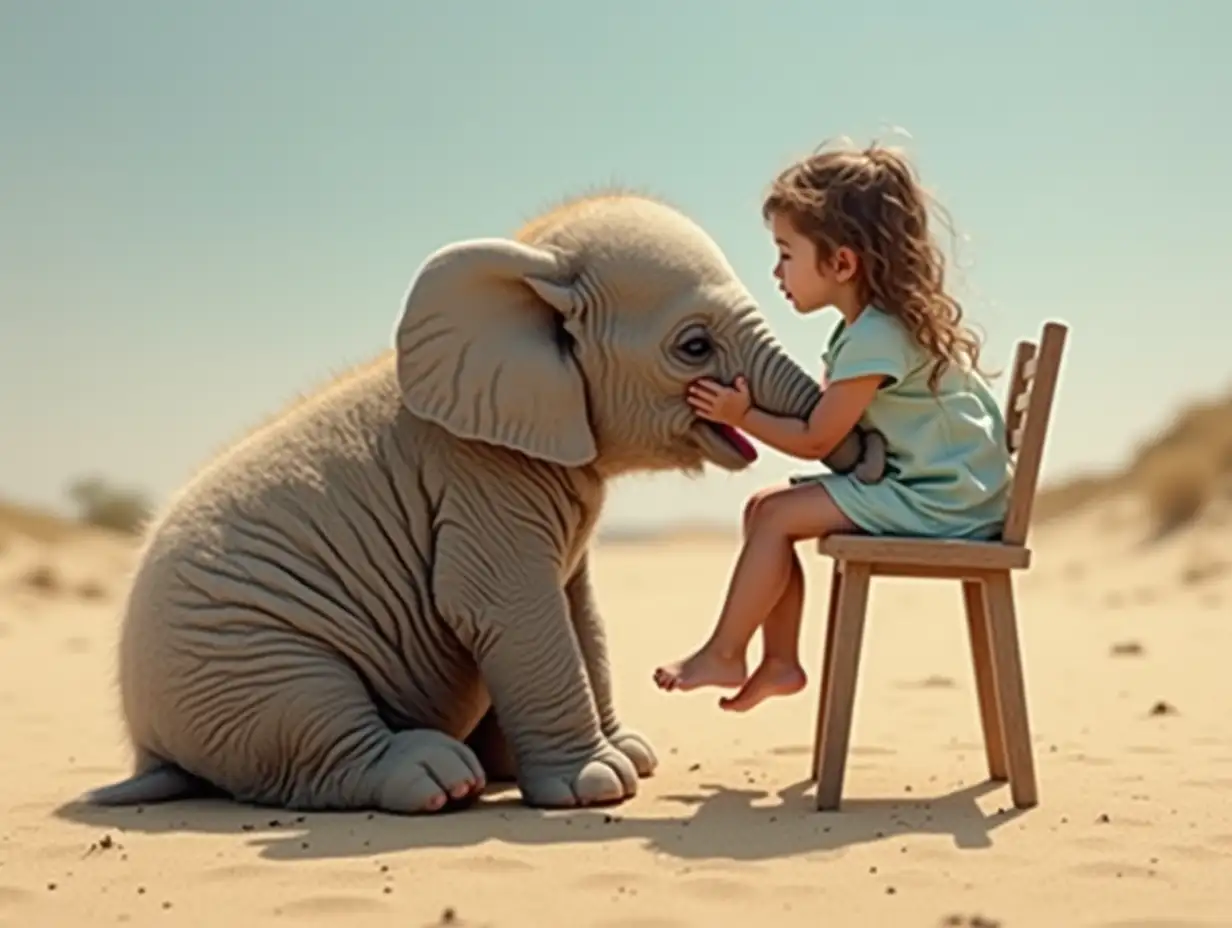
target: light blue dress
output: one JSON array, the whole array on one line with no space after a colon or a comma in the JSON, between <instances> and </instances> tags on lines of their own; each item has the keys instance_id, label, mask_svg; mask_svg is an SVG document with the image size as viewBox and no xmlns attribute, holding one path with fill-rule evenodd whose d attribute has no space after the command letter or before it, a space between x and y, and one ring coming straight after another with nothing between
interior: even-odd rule
<instances>
[{"instance_id":1,"label":"light blue dress","mask_svg":"<svg viewBox=\"0 0 1232 928\"><path fill-rule=\"evenodd\" d=\"M1006 516L1012 471L1001 408L983 378L952 365L943 373L936 396L929 390L930 359L896 318L870 305L849 327L840 320L823 358L827 384L873 373L889 377L868 407L861 423L884 433L889 458L883 481L866 485L853 476L828 473L793 478L793 483L818 482L826 488L840 510L857 526L870 534L991 539L999 537Z\"/></svg>"}]
</instances>

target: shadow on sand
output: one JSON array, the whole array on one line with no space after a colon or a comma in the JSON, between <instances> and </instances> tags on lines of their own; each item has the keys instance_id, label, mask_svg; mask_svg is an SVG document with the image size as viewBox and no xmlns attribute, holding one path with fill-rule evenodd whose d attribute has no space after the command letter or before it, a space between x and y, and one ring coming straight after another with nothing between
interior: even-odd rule
<instances>
[{"instance_id":1,"label":"shadow on sand","mask_svg":"<svg viewBox=\"0 0 1232 928\"><path fill-rule=\"evenodd\" d=\"M976 800L1003 786L988 781L939 796L908 799L847 800L838 813L820 813L813 807L812 782L806 779L777 792L778 805L763 804L770 794L761 790L702 785L703 793L659 796L656 804L673 803L681 808L680 816L639 817L622 812L637 802L609 809L541 810L523 806L515 786L491 786L479 804L453 813L410 817L367 812L299 813L239 804L224 799L183 801L132 808L101 808L72 802L55 810L59 818L102 829L151 834L200 833L242 835L265 859L280 861L366 857L418 849L478 847L493 840L515 846L609 842L636 840L647 850L686 860L754 861L838 851L851 846L917 835L949 835L962 850L992 847L991 831L1020 815L1012 808L986 815Z\"/></svg>"}]
</instances>

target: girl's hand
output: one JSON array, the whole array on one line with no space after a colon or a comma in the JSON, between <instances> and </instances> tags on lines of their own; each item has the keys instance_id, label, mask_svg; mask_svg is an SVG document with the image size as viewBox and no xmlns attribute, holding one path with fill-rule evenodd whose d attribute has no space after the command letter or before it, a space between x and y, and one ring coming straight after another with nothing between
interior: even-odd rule
<instances>
[{"instance_id":1,"label":"girl's hand","mask_svg":"<svg viewBox=\"0 0 1232 928\"><path fill-rule=\"evenodd\" d=\"M690 384L686 397L690 405L702 418L739 428L752 405L751 396L748 389L747 379L741 374L735 380L734 388L729 388L710 379L702 379Z\"/></svg>"}]
</instances>

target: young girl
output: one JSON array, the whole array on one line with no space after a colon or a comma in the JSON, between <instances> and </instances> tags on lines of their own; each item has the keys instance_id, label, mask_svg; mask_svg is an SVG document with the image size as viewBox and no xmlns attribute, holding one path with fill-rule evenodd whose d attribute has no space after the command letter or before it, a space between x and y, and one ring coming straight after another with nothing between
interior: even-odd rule
<instances>
[{"instance_id":1,"label":"young girl","mask_svg":"<svg viewBox=\"0 0 1232 928\"><path fill-rule=\"evenodd\" d=\"M929 230L926 197L910 164L898 152L874 146L863 150L826 150L789 167L775 179L763 208L780 255L773 274L796 311L805 314L833 306L841 315L825 353L825 393L807 421L770 415L752 405L745 380L738 377L732 389L706 379L691 386L688 400L700 416L735 427L790 456L817 461L860 421L884 434L889 450L885 479L874 484L832 473L793 479L789 486L756 492L744 509L744 541L717 626L700 651L655 671L656 684L668 691L710 686L739 689L719 704L727 710L747 711L768 696L794 694L807 683L797 652L803 605L803 572L793 543L841 532L995 539L1006 514L1011 467L999 405L979 372L980 341L963 325L963 311L944 286L944 259ZM763 661L749 677L744 656L753 632L763 627Z\"/></svg>"}]
</instances>

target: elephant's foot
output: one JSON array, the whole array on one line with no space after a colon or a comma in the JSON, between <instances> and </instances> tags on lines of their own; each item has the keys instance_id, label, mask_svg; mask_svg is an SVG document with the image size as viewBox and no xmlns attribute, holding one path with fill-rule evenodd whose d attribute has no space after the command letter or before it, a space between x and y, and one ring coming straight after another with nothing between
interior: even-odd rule
<instances>
[{"instance_id":1,"label":"elephant's foot","mask_svg":"<svg viewBox=\"0 0 1232 928\"><path fill-rule=\"evenodd\" d=\"M640 734L632 730L620 728L613 733L607 736L610 743L628 758L635 769L639 777L648 777L653 774L658 765L657 757L650 743Z\"/></svg>"},{"instance_id":2,"label":"elephant's foot","mask_svg":"<svg viewBox=\"0 0 1232 928\"><path fill-rule=\"evenodd\" d=\"M486 785L484 771L474 753L467 746L440 732L428 729L397 732L391 735L389 748L366 773L365 779L379 809L395 813L413 813L436 812L451 804L464 804L477 799Z\"/></svg>"},{"instance_id":3,"label":"elephant's foot","mask_svg":"<svg viewBox=\"0 0 1232 928\"><path fill-rule=\"evenodd\" d=\"M638 770L626 754L606 741L588 756L576 760L556 762L532 760L524 764L519 775L519 784L523 799L530 806L555 808L615 804L633 796L637 793Z\"/></svg>"},{"instance_id":4,"label":"elephant's foot","mask_svg":"<svg viewBox=\"0 0 1232 928\"><path fill-rule=\"evenodd\" d=\"M513 754L498 724L494 710L489 709L466 740L466 746L473 750L486 774L488 783L514 783L517 779L517 769ZM618 726L604 734L611 745L624 754L633 765L639 777L650 777L658 766L657 757L652 747L644 737L635 731Z\"/></svg>"}]
</instances>

